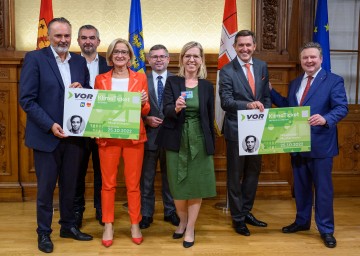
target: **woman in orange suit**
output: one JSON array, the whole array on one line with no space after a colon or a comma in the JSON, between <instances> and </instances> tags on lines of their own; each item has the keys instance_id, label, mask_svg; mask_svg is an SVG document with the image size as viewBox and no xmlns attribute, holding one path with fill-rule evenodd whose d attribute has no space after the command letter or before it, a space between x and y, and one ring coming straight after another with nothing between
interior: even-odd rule
<instances>
[{"instance_id":1,"label":"woman in orange suit","mask_svg":"<svg viewBox=\"0 0 360 256\"><path fill-rule=\"evenodd\" d=\"M101 164L102 182L101 198L102 202L102 220L105 224L102 240L102 244L106 247L112 246L113 240L114 228L113 230L115 194L119 160L120 156L123 156L125 182L127 191L128 207L128 211L130 216L132 241L139 245L143 240L139 224L141 217L140 209L141 205L140 186L140 181L144 150L144 144L147 139L144 125L141 117L139 115L140 123L140 133L139 140L113 139L98 139L100 163ZM134 57L134 54L131 46L125 39L116 39L109 45L106 56L108 64L113 66L113 69L106 73L97 76L95 82L95 89L134 92L141 92L141 115L146 116L150 109L150 105L148 101L148 93L146 75L141 73L137 73L129 69Z\"/></svg>"}]
</instances>

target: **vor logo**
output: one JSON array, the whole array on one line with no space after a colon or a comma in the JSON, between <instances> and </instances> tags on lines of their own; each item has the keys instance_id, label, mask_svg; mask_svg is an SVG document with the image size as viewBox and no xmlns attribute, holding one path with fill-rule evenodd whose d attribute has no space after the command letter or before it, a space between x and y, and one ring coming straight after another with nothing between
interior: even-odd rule
<instances>
[{"instance_id":1,"label":"vor logo","mask_svg":"<svg viewBox=\"0 0 360 256\"><path fill-rule=\"evenodd\" d=\"M250 121L255 121L264 119L264 114L246 114L248 115L241 114L241 120L242 122L245 118Z\"/></svg>"},{"instance_id":2,"label":"vor logo","mask_svg":"<svg viewBox=\"0 0 360 256\"><path fill-rule=\"evenodd\" d=\"M75 96L75 99L82 99L82 100L86 99L91 100L93 98L93 94L79 93L73 93L69 91L68 99L73 98L71 97Z\"/></svg>"}]
</instances>

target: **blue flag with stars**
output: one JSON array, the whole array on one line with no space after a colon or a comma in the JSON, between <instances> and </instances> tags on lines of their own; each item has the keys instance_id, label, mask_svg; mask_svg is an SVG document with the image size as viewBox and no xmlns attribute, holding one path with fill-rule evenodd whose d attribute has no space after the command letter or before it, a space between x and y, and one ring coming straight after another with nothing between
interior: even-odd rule
<instances>
[{"instance_id":1,"label":"blue flag with stars","mask_svg":"<svg viewBox=\"0 0 360 256\"><path fill-rule=\"evenodd\" d=\"M141 7L140 0L131 0L130 14L129 27L129 42L133 48L134 54L134 61L131 67L132 70L136 72L141 72L145 73L146 69L145 58L144 46L143 33L142 22Z\"/></svg>"},{"instance_id":2,"label":"blue flag with stars","mask_svg":"<svg viewBox=\"0 0 360 256\"><path fill-rule=\"evenodd\" d=\"M318 0L316 12L316 16L314 28L313 39L314 42L317 42L321 45L323 53L323 57L322 68L329 72L331 72L330 52L329 33L328 12L327 4L327 0Z\"/></svg>"}]
</instances>

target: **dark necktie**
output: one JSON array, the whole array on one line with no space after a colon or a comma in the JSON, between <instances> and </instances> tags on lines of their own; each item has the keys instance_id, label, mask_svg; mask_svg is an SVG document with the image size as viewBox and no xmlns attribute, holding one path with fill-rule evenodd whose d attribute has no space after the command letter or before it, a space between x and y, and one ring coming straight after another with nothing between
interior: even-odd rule
<instances>
[{"instance_id":1,"label":"dark necktie","mask_svg":"<svg viewBox=\"0 0 360 256\"><path fill-rule=\"evenodd\" d=\"M307 83L301 98L300 103L299 105L302 106L304 100L310 88L311 81L313 77L309 76L308 77Z\"/></svg>"},{"instance_id":2,"label":"dark necktie","mask_svg":"<svg viewBox=\"0 0 360 256\"><path fill-rule=\"evenodd\" d=\"M162 102L163 92L164 88L161 78L162 80L162 76L159 76L157 77L158 81L157 87L158 97L158 106L161 106Z\"/></svg>"},{"instance_id":3,"label":"dark necktie","mask_svg":"<svg viewBox=\"0 0 360 256\"><path fill-rule=\"evenodd\" d=\"M254 96L255 96L255 83L254 78L251 72L250 68L250 64L248 63L246 63L245 66L247 71L247 75L248 81Z\"/></svg>"}]
</instances>

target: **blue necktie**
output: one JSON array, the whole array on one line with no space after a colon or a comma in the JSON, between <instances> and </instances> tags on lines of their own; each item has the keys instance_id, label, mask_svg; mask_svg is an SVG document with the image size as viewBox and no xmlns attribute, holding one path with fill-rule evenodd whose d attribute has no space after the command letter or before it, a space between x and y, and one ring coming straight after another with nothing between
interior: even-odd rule
<instances>
[{"instance_id":1,"label":"blue necktie","mask_svg":"<svg viewBox=\"0 0 360 256\"><path fill-rule=\"evenodd\" d=\"M158 81L157 89L158 95L158 106L161 106L162 102L163 92L164 88L161 78L162 80L162 76L159 76L157 77Z\"/></svg>"}]
</instances>

